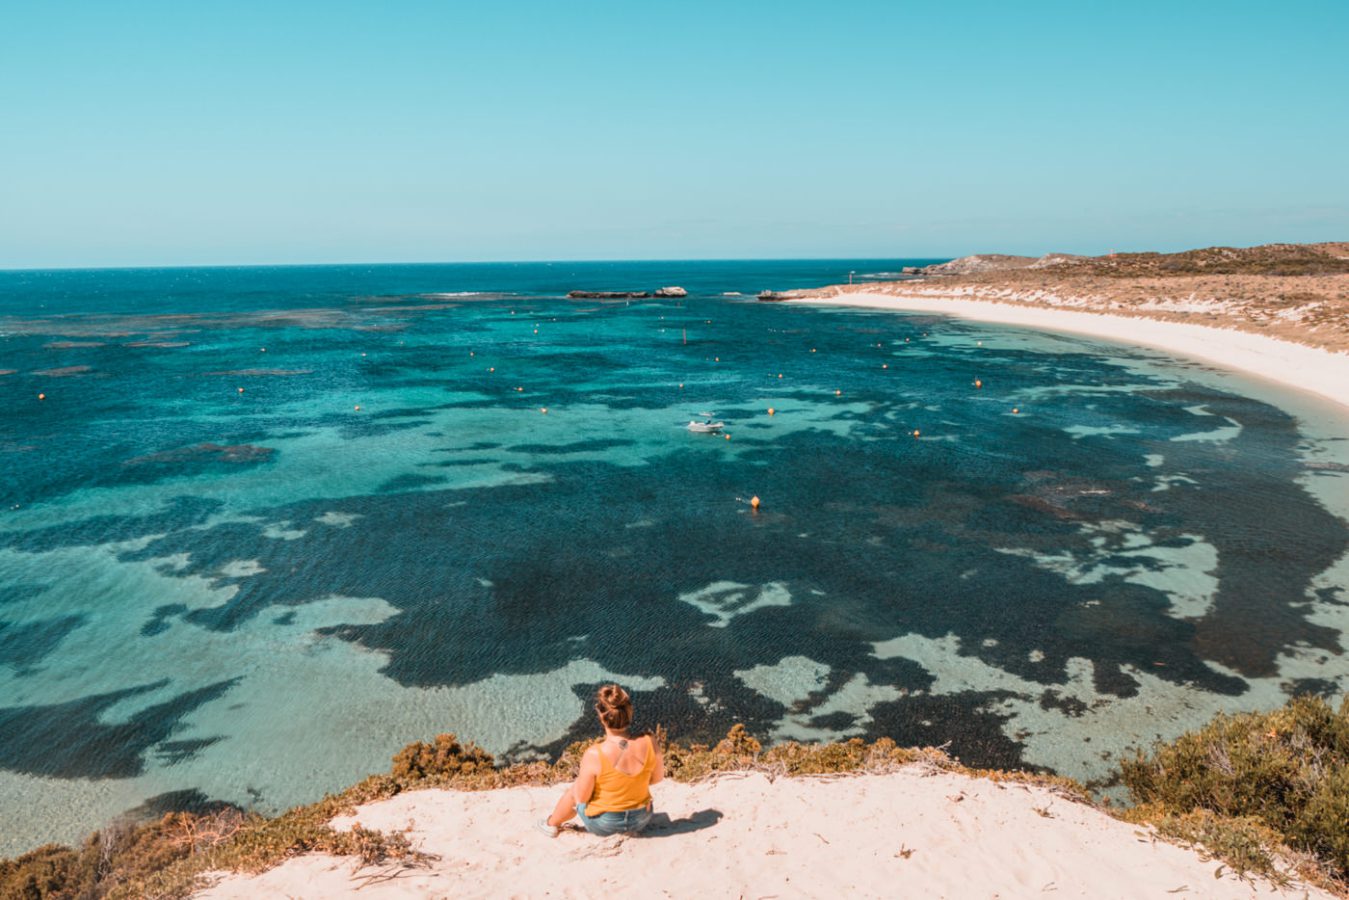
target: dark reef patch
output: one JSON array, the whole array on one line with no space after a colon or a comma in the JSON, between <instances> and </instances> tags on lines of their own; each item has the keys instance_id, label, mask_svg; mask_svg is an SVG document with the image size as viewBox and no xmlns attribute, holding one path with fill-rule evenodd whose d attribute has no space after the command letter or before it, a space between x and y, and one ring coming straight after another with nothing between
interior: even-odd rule
<instances>
[{"instance_id":1,"label":"dark reef patch","mask_svg":"<svg viewBox=\"0 0 1349 900\"><path fill-rule=\"evenodd\" d=\"M443 483L447 479L443 477L415 474L403 474L390 479L379 486L378 493L390 493L420 489L432 485Z\"/></svg>"},{"instance_id":2,"label":"dark reef patch","mask_svg":"<svg viewBox=\"0 0 1349 900\"><path fill-rule=\"evenodd\" d=\"M86 621L87 617L81 614L41 620L27 623L0 622L0 666L8 666L20 673L24 673L39 663L56 648L67 635Z\"/></svg>"},{"instance_id":3,"label":"dark reef patch","mask_svg":"<svg viewBox=\"0 0 1349 900\"><path fill-rule=\"evenodd\" d=\"M185 693L136 713L125 722L110 724L100 721L105 711L121 701L165 686L163 682L90 696L59 705L0 708L0 769L61 778L124 778L139 775L144 769L143 753L171 736L179 721L200 706L224 695L238 679L228 679Z\"/></svg>"},{"instance_id":4,"label":"dark reef patch","mask_svg":"<svg viewBox=\"0 0 1349 900\"><path fill-rule=\"evenodd\" d=\"M104 515L91 517L75 522L24 531L0 532L0 546L23 552L39 553L62 547L91 546L112 542L126 541L169 532L182 534L184 529L200 525L222 506L219 500L181 495L169 501L166 509L150 514L135 516Z\"/></svg>"},{"instance_id":5,"label":"dark reef patch","mask_svg":"<svg viewBox=\"0 0 1349 900\"><path fill-rule=\"evenodd\" d=\"M157 758L168 765L176 764L193 758L202 750L218 742L222 737L212 737L203 739L172 741L163 741L154 748L154 752Z\"/></svg>"},{"instance_id":6,"label":"dark reef patch","mask_svg":"<svg viewBox=\"0 0 1349 900\"><path fill-rule=\"evenodd\" d=\"M986 707L998 700L1012 695L1002 692L962 692L942 695L913 695L877 704L870 709L872 721L865 734L866 738L891 737L902 746L938 746L946 748L951 755L967 765L986 768L1045 770L1027 763L1022 757L1023 745L1002 732L1008 717L988 712ZM966 728L951 728L951 722L966 722Z\"/></svg>"},{"instance_id":7,"label":"dark reef patch","mask_svg":"<svg viewBox=\"0 0 1349 900\"><path fill-rule=\"evenodd\" d=\"M78 376L87 374L92 371L92 367L85 365L73 365L68 366L34 371L32 374L43 377L49 377L53 378Z\"/></svg>"},{"instance_id":8,"label":"dark reef patch","mask_svg":"<svg viewBox=\"0 0 1349 900\"><path fill-rule=\"evenodd\" d=\"M122 465L131 467L168 466L189 468L195 466L213 463L242 464L254 464L271 460L275 453L274 448L246 444L232 445L223 445L212 443L203 443L135 457L125 461Z\"/></svg>"},{"instance_id":9,"label":"dark reef patch","mask_svg":"<svg viewBox=\"0 0 1349 900\"><path fill-rule=\"evenodd\" d=\"M28 582L18 582L20 583L0 584L0 606L23 601L39 595L49 588L45 585Z\"/></svg>"},{"instance_id":10,"label":"dark reef patch","mask_svg":"<svg viewBox=\"0 0 1349 900\"><path fill-rule=\"evenodd\" d=\"M546 456L588 452L592 453L619 447L636 445L636 441L622 438L596 438L586 440L553 445L539 444L521 444L506 448L511 452L515 453L541 455Z\"/></svg>"},{"instance_id":11,"label":"dark reef patch","mask_svg":"<svg viewBox=\"0 0 1349 900\"><path fill-rule=\"evenodd\" d=\"M149 798L124 813L124 817L132 821L149 821L159 819L169 813L178 812L188 812L204 815L239 808L233 804L211 799L199 789L185 789L162 793Z\"/></svg>"}]
</instances>

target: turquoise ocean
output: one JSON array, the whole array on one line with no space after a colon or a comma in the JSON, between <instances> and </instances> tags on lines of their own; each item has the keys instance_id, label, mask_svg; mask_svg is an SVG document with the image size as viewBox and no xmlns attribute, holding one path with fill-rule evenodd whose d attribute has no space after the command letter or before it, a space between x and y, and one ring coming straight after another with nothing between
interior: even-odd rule
<instances>
[{"instance_id":1,"label":"turquoise ocean","mask_svg":"<svg viewBox=\"0 0 1349 900\"><path fill-rule=\"evenodd\" d=\"M380 772L403 744L450 730L509 760L550 755L593 731L588 698L611 679L634 691L641 725L663 724L676 738L711 741L739 721L764 740L831 740L854 736L944 747L970 765L1047 769L1105 785L1120 756L1228 711L1272 707L1296 691L1339 697L1349 686L1349 429L1342 408L1211 366L1110 342L930 316L755 302L756 292L887 277L920 260L485 264L0 272L0 854L72 839L128 811L143 815L220 800L271 813ZM648 290L682 285L686 299L568 300L567 290ZM691 434L686 424L706 413L725 423L723 434Z\"/></svg>"}]
</instances>

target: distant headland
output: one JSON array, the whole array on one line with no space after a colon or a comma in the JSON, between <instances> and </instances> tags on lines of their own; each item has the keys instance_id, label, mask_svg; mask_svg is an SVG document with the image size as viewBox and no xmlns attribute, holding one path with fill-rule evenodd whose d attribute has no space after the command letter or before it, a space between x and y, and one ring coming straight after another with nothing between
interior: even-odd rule
<instances>
[{"instance_id":1,"label":"distant headland","mask_svg":"<svg viewBox=\"0 0 1349 900\"><path fill-rule=\"evenodd\" d=\"M1038 257L981 253L934 265L906 268L900 280L767 293L759 298L946 314L984 321L1087 334L1125 342L1161 348L1302 388L1338 403L1345 403L1349 374L1349 241L1308 244L1271 244L1247 248L1213 247L1176 253L1113 253L1095 257L1053 253Z\"/></svg>"}]
</instances>

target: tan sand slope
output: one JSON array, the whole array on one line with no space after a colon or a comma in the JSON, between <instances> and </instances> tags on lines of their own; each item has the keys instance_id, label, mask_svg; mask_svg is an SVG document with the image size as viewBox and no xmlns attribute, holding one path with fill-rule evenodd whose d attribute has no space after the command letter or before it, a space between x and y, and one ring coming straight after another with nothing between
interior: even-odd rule
<instances>
[{"instance_id":1,"label":"tan sand slope","mask_svg":"<svg viewBox=\"0 0 1349 900\"><path fill-rule=\"evenodd\" d=\"M530 787L474 793L434 790L412 792L359 808L356 816L335 820L335 827L349 828L353 822L385 831L407 829L415 847L440 856L428 869L354 871L350 860L320 855L301 856L257 877L230 875L197 896L202 898L657 897L1169 898L1330 897L1304 886L1281 892L1265 882L1244 882L1197 852L1154 840L1144 831L1047 789L927 770L916 766L886 775L769 779L760 773L741 773L695 784L660 784L655 790L658 810L668 817L641 838L597 838L570 830L551 840L531 824L549 811L559 789Z\"/></svg>"}]
</instances>

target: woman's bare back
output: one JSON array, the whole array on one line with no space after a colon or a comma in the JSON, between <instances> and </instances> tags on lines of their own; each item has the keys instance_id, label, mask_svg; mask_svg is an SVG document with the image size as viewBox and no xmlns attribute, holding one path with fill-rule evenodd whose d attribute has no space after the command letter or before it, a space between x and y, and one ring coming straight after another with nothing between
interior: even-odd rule
<instances>
[{"instance_id":1,"label":"woman's bare back","mask_svg":"<svg viewBox=\"0 0 1349 900\"><path fill-rule=\"evenodd\" d=\"M652 747L649 736L626 740L626 747L620 746L620 742L615 740L605 740L598 746L598 752L612 768L627 775L634 776L641 772L645 766Z\"/></svg>"}]
</instances>

